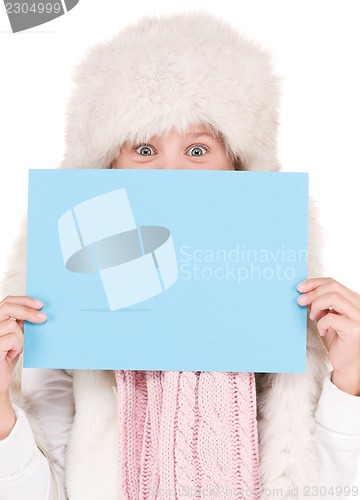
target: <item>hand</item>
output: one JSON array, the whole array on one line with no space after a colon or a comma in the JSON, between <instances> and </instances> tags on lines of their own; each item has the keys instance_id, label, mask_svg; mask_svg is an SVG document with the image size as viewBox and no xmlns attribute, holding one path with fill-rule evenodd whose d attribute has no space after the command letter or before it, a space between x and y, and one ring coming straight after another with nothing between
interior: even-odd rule
<instances>
[{"instance_id":1,"label":"hand","mask_svg":"<svg viewBox=\"0 0 360 500\"><path fill-rule=\"evenodd\" d=\"M310 319L317 321L318 331L329 353L329 358L333 368L332 382L340 389L353 395L360 396L360 295L344 286L331 278L313 278L300 283L296 288L303 294L298 297L298 303L310 309Z\"/></svg>"},{"instance_id":2,"label":"hand","mask_svg":"<svg viewBox=\"0 0 360 500\"><path fill-rule=\"evenodd\" d=\"M24 296L8 296L0 304L0 396L8 393L11 381L12 374L20 355L23 351L24 339L23 331L24 327L24 320L36 323L43 323L47 319L46 314L37 311L43 307L43 303L33 298Z\"/></svg>"}]
</instances>

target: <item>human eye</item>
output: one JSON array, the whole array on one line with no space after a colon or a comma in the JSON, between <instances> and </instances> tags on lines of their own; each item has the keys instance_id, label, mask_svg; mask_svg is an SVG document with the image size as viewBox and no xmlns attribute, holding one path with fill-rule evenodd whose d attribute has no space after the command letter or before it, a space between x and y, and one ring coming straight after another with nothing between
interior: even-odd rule
<instances>
[{"instance_id":1,"label":"human eye","mask_svg":"<svg viewBox=\"0 0 360 500\"><path fill-rule=\"evenodd\" d=\"M205 155L209 150L206 146L202 145L194 145L190 147L189 147L186 153L187 155L195 157L199 157Z\"/></svg>"},{"instance_id":2,"label":"human eye","mask_svg":"<svg viewBox=\"0 0 360 500\"><path fill-rule=\"evenodd\" d=\"M140 144L142 145L137 145L133 148L139 155L146 156L152 156L155 154L155 150L154 149L151 145L147 144Z\"/></svg>"}]
</instances>

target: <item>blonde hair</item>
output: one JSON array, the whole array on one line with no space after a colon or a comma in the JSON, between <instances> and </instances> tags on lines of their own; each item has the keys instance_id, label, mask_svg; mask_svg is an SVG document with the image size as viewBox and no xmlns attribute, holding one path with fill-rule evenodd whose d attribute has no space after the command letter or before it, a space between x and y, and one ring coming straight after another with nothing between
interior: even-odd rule
<instances>
[{"instance_id":1,"label":"blonde hair","mask_svg":"<svg viewBox=\"0 0 360 500\"><path fill-rule=\"evenodd\" d=\"M224 146L227 156L232 162L235 170L240 170L238 171L244 170L242 162L240 158L233 154L228 145L224 135L223 133L210 124L203 124L212 135L218 141Z\"/></svg>"}]
</instances>

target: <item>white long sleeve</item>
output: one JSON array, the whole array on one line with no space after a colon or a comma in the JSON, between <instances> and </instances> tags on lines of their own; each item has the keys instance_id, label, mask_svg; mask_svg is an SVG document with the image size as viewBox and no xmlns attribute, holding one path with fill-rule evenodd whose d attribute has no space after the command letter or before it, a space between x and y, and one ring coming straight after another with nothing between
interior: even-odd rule
<instances>
[{"instance_id":1,"label":"white long sleeve","mask_svg":"<svg viewBox=\"0 0 360 500\"><path fill-rule=\"evenodd\" d=\"M316 436L316 441L320 457L320 477L326 485L348 487L356 485L358 465L360 461L360 398L348 394L338 389L331 381L332 371L325 378L322 392L315 415L317 423ZM345 493L342 497L334 495L338 498L355 498ZM360 495L360 486L359 492L356 496ZM329 493L328 498L332 497Z\"/></svg>"},{"instance_id":2,"label":"white long sleeve","mask_svg":"<svg viewBox=\"0 0 360 500\"><path fill-rule=\"evenodd\" d=\"M22 386L24 395L31 401L32 407L38 415L38 420L48 439L51 444L51 451L55 461L52 466L56 479L58 495L58 500L66 500L64 481L65 459L65 450L74 416L74 408L72 378L72 373L64 370L38 369L23 369ZM24 493L26 493L26 500L56 500L55 491L56 487L48 461L37 447L30 427L25 414L21 409L13 405L17 420L13 429L9 436L0 442L0 500L24 500Z\"/></svg>"},{"instance_id":3,"label":"white long sleeve","mask_svg":"<svg viewBox=\"0 0 360 500\"><path fill-rule=\"evenodd\" d=\"M48 463L46 459L37 447L30 427L24 412L19 408L13 405L17 421L10 435L5 439L0 441L0 500L19 500L25 498L25 492L28 499L54 499L53 483Z\"/></svg>"},{"instance_id":4,"label":"white long sleeve","mask_svg":"<svg viewBox=\"0 0 360 500\"><path fill-rule=\"evenodd\" d=\"M319 451L321 484L328 488L339 486L355 486L357 467L360 456L360 397L351 396L337 389L330 381L331 373L325 378L322 392L316 413L317 425L315 440ZM47 460L37 448L25 414L15 406L17 421L10 435L0 443L0 500L23 500L26 492L26 500L55 500L53 479ZM72 391L72 373L62 370L48 370L24 369L23 378L23 389L39 416L39 420L52 445L52 452L56 461L53 465L59 487L59 500L66 500L64 484L65 456L65 449L74 413L74 405ZM334 494L334 498L355 498L351 495L342 497ZM318 498L330 498L330 496L319 495ZM310 491L309 498L314 498Z\"/></svg>"}]
</instances>

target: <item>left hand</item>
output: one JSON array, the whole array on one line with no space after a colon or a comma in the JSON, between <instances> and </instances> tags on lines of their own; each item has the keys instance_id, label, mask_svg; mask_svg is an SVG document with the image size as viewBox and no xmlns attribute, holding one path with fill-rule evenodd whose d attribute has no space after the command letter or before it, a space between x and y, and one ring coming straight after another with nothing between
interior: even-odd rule
<instances>
[{"instance_id":1,"label":"left hand","mask_svg":"<svg viewBox=\"0 0 360 500\"><path fill-rule=\"evenodd\" d=\"M299 305L306 306L310 309L310 319L317 321L318 331L329 353L329 358L333 368L332 382L341 390L360 397L360 295L344 286L331 278L315 278L306 280L298 285L297 290L302 293L298 298Z\"/></svg>"}]
</instances>

